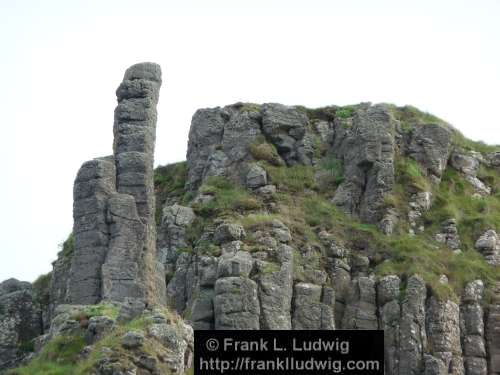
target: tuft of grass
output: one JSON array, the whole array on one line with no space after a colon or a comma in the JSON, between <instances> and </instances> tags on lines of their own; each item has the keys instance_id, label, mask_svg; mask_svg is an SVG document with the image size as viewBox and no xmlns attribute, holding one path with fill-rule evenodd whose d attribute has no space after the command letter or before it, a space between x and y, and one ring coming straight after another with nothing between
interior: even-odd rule
<instances>
[{"instance_id":1,"label":"tuft of grass","mask_svg":"<svg viewBox=\"0 0 500 375\"><path fill-rule=\"evenodd\" d=\"M500 151L500 145L489 145L482 141L474 141L467 138L459 131L455 130L453 134L453 143L456 147L471 151L475 151L480 152L484 154L489 153L496 152Z\"/></svg>"},{"instance_id":2,"label":"tuft of grass","mask_svg":"<svg viewBox=\"0 0 500 375\"><path fill-rule=\"evenodd\" d=\"M260 104L252 103L242 103L240 109L242 111L258 113L261 111L261 106Z\"/></svg>"},{"instance_id":3,"label":"tuft of grass","mask_svg":"<svg viewBox=\"0 0 500 375\"><path fill-rule=\"evenodd\" d=\"M337 108L335 114L336 117L343 119L349 118L353 116L355 112L356 108L356 107L352 105L347 105L349 106L345 106Z\"/></svg>"},{"instance_id":4,"label":"tuft of grass","mask_svg":"<svg viewBox=\"0 0 500 375\"><path fill-rule=\"evenodd\" d=\"M409 186L419 191L430 191L430 183L426 178L419 164L414 160L410 158L404 158L402 157L397 159L395 166L395 170L396 182L400 185L408 187Z\"/></svg>"},{"instance_id":5,"label":"tuft of grass","mask_svg":"<svg viewBox=\"0 0 500 375\"><path fill-rule=\"evenodd\" d=\"M260 161L265 161L271 165L278 166L283 166L284 162L279 155L276 148L273 144L266 142L263 137L259 137L257 140L249 145L249 149L250 153L254 158L255 160Z\"/></svg>"},{"instance_id":6,"label":"tuft of grass","mask_svg":"<svg viewBox=\"0 0 500 375\"><path fill-rule=\"evenodd\" d=\"M274 220L278 218L278 215L272 214L251 214L244 216L237 221L246 229L251 229L253 230L267 227Z\"/></svg>"},{"instance_id":7,"label":"tuft of grass","mask_svg":"<svg viewBox=\"0 0 500 375\"><path fill-rule=\"evenodd\" d=\"M290 167L277 167L270 165L266 165L264 166L270 177L272 183L276 185L281 191L296 192L302 192L306 189L315 189L316 185L314 175L314 170L311 166L297 165Z\"/></svg>"},{"instance_id":8,"label":"tuft of grass","mask_svg":"<svg viewBox=\"0 0 500 375\"><path fill-rule=\"evenodd\" d=\"M241 212L260 209L261 205L260 201L252 194L245 189L233 183L224 177L218 176L214 176L208 178L203 186L200 187L200 192L213 195L215 197L207 203L195 205L194 208L197 213L203 217L210 217L219 216L236 211Z\"/></svg>"}]
</instances>

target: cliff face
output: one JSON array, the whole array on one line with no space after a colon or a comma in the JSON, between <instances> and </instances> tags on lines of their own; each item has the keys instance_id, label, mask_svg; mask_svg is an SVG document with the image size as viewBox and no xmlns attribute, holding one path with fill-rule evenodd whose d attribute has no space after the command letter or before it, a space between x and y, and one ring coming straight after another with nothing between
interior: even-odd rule
<instances>
[{"instance_id":1,"label":"cliff face","mask_svg":"<svg viewBox=\"0 0 500 375\"><path fill-rule=\"evenodd\" d=\"M88 161L79 169L74 186L74 228L54 266L46 299L0 287L0 306L14 306L0 311L3 317L0 334L9 338L0 350L3 367L18 365L20 344L42 334L36 341L39 361L44 358L44 350L62 337L83 335L91 351L102 350L96 342L124 333L122 349L107 351L102 362L83 365L77 369L90 368L100 374L112 369L120 374L138 367L143 373L182 372L190 366L193 332L179 318L169 319L165 305L195 329L384 329L386 374L500 374L500 254L499 225L500 154L494 148L466 140L459 132L440 119L410 107L364 103L354 106L313 109L270 103L262 105L239 103L220 108L200 109L194 114L189 134L187 161L153 170L156 112L162 76L158 65L144 62L130 67L117 91L118 103L115 114L113 155ZM143 358L121 352L128 344L144 340L160 350L141 354L157 364L149 369ZM123 323L140 321L141 332L125 333ZM16 317L27 314L39 317L23 328ZM177 336L175 349L168 346L168 335ZM103 314L103 306L110 305L115 314ZM23 304L10 303L22 294ZM173 352L173 359L161 352Z\"/></svg>"}]
</instances>

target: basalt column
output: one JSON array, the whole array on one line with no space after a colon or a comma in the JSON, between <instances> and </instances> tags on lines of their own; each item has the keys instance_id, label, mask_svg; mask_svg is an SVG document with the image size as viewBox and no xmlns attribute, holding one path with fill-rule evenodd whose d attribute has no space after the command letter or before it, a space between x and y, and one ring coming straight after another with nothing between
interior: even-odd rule
<instances>
[{"instance_id":1,"label":"basalt column","mask_svg":"<svg viewBox=\"0 0 500 375\"><path fill-rule=\"evenodd\" d=\"M130 297L139 299L148 304L164 303L166 293L162 265L156 261L156 233L154 216L155 208L153 177L153 164L157 113L156 109L161 83L161 70L159 65L151 63L142 63L131 66L126 72L123 81L117 89L118 105L115 110L114 133L114 153L116 169L116 193L110 198L108 206L108 220L110 227L110 241L106 261L102 268L103 282L103 298L120 301Z\"/></svg>"},{"instance_id":2,"label":"basalt column","mask_svg":"<svg viewBox=\"0 0 500 375\"><path fill-rule=\"evenodd\" d=\"M60 286L52 289L59 291L55 303L95 304L101 300L101 267L107 255L109 239L108 226L106 218L107 202L111 194L115 193L115 166L113 156L86 161L81 167L75 180L73 193L74 197L73 215L74 219L73 232L75 243L74 253L71 259L71 266L67 283L63 280L59 281ZM67 288L66 297L63 289Z\"/></svg>"}]
</instances>

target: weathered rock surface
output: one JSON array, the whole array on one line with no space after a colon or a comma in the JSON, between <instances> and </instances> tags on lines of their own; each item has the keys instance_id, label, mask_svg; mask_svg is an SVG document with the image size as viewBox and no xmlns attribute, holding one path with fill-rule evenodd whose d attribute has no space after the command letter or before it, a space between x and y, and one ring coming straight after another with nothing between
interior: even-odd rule
<instances>
[{"instance_id":1,"label":"weathered rock surface","mask_svg":"<svg viewBox=\"0 0 500 375\"><path fill-rule=\"evenodd\" d=\"M364 221L371 223L377 223L382 220L385 213L384 208L384 197L391 192L394 182L394 138L395 124L386 106L381 105L364 106L357 110L352 120L352 126L348 127L337 126L333 147L338 157L344 161L345 171L345 180L338 188L333 199L334 203L347 213L358 216Z\"/></svg>"},{"instance_id":2,"label":"weathered rock surface","mask_svg":"<svg viewBox=\"0 0 500 375\"><path fill-rule=\"evenodd\" d=\"M483 308L481 304L483 297L484 285L481 280L475 280L466 285L460 308L460 327L464 360L465 373L468 375L487 375L486 347L484 337L484 315Z\"/></svg>"},{"instance_id":3,"label":"weathered rock surface","mask_svg":"<svg viewBox=\"0 0 500 375\"><path fill-rule=\"evenodd\" d=\"M117 90L118 104L115 111L113 156L95 159L83 164L76 178L74 188L74 224L73 233L75 241L74 251L71 257L71 266L68 272L67 261L59 261L55 264L52 308L59 303L94 304L102 300L123 301L127 298L137 298L145 304L165 303L165 288L163 264L157 260L156 248L155 201L153 181L153 161L155 140L156 110L161 82L161 71L158 65L151 63L142 63L131 66L125 73L124 79Z\"/></svg>"},{"instance_id":4,"label":"weathered rock surface","mask_svg":"<svg viewBox=\"0 0 500 375\"><path fill-rule=\"evenodd\" d=\"M451 249L455 251L460 251L461 243L455 219L449 219L442 223L442 228L441 232L437 233L435 236L435 240L446 245Z\"/></svg>"},{"instance_id":5,"label":"weathered rock surface","mask_svg":"<svg viewBox=\"0 0 500 375\"><path fill-rule=\"evenodd\" d=\"M435 181L439 181L446 166L451 149L452 133L448 127L440 124L432 123L416 127L407 150L408 154L422 165L426 174Z\"/></svg>"},{"instance_id":6,"label":"weathered rock surface","mask_svg":"<svg viewBox=\"0 0 500 375\"><path fill-rule=\"evenodd\" d=\"M487 230L476 242L475 247L478 251L482 253L485 258L487 262L493 266L500 266L500 240L497 234L494 230Z\"/></svg>"},{"instance_id":7,"label":"weathered rock surface","mask_svg":"<svg viewBox=\"0 0 500 375\"><path fill-rule=\"evenodd\" d=\"M41 316L34 303L31 284L26 282L21 282L15 279L8 279L0 284L0 371L17 366L30 352L29 348L33 346L33 339L43 332Z\"/></svg>"}]
</instances>

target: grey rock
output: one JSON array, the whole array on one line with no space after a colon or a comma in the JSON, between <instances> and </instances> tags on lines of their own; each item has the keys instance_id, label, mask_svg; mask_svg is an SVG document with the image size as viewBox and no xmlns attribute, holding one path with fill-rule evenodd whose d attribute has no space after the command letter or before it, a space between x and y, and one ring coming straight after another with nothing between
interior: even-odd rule
<instances>
[{"instance_id":1,"label":"grey rock","mask_svg":"<svg viewBox=\"0 0 500 375\"><path fill-rule=\"evenodd\" d=\"M457 304L449 300L447 301L439 301L434 296L429 299L426 315L427 335L429 344L432 349L433 353L444 352L450 352L457 355L461 355L461 353L459 319L459 308Z\"/></svg>"},{"instance_id":2,"label":"grey rock","mask_svg":"<svg viewBox=\"0 0 500 375\"><path fill-rule=\"evenodd\" d=\"M399 359L399 375L416 375L421 373L424 368L424 364L422 360L424 350L427 344L427 339L425 325L425 315L426 287L424 282L420 277L415 275L410 277L407 282L406 292L405 297L401 305L401 312L400 333L399 342L400 346Z\"/></svg>"},{"instance_id":3,"label":"grey rock","mask_svg":"<svg viewBox=\"0 0 500 375\"><path fill-rule=\"evenodd\" d=\"M400 278L394 275L390 275L380 279L377 285L377 298L379 317L379 328L384 330L384 347L385 373L389 375L398 374L399 350L400 321L401 311L398 299L399 299Z\"/></svg>"},{"instance_id":4,"label":"grey rock","mask_svg":"<svg viewBox=\"0 0 500 375\"><path fill-rule=\"evenodd\" d=\"M306 136L306 132L308 120L307 116L296 108L273 103L269 103L262 106L262 126L263 132L266 136L275 145L280 156L290 165L298 163L303 164L311 164L312 150Z\"/></svg>"},{"instance_id":5,"label":"grey rock","mask_svg":"<svg viewBox=\"0 0 500 375\"><path fill-rule=\"evenodd\" d=\"M464 152L458 152L456 151L451 154L450 159L450 163L452 167L465 174L468 175L476 176L477 172L479 168L480 164L479 160L473 156L468 154Z\"/></svg>"},{"instance_id":6,"label":"grey rock","mask_svg":"<svg viewBox=\"0 0 500 375\"><path fill-rule=\"evenodd\" d=\"M191 327L181 322L171 324L154 324L147 328L148 337L149 336L155 339L165 347L169 353L167 364L173 374L184 374L186 369L189 367L192 355L193 345L193 331Z\"/></svg>"},{"instance_id":7,"label":"grey rock","mask_svg":"<svg viewBox=\"0 0 500 375\"><path fill-rule=\"evenodd\" d=\"M333 289L328 288L326 293L324 293L325 298L322 299L323 289L321 286L307 283L297 283L294 288L292 325L294 329L309 329L313 330L326 329L330 330L335 329L334 310L334 303L335 299Z\"/></svg>"},{"instance_id":8,"label":"grey rock","mask_svg":"<svg viewBox=\"0 0 500 375\"><path fill-rule=\"evenodd\" d=\"M452 133L450 129L444 125L438 124L424 124L426 125L416 126L411 139L408 149L408 154L421 164L427 174L438 180L441 178L443 172L446 167L450 152Z\"/></svg>"},{"instance_id":9,"label":"grey rock","mask_svg":"<svg viewBox=\"0 0 500 375\"><path fill-rule=\"evenodd\" d=\"M395 300L399 297L400 291L400 282L401 282L399 277L395 275L390 275L381 278L378 282L377 287L377 301L380 306L382 306L391 301Z\"/></svg>"},{"instance_id":10,"label":"grey rock","mask_svg":"<svg viewBox=\"0 0 500 375\"><path fill-rule=\"evenodd\" d=\"M394 139L393 135L395 126L388 109L385 105L363 106L355 112L351 129L347 128L338 123L336 129L334 148L338 157L344 161L345 181L340 185L335 193L333 201L341 210L352 215L358 216L364 221L371 223L379 223L385 215L384 197L391 192L394 184Z\"/></svg>"},{"instance_id":11,"label":"grey rock","mask_svg":"<svg viewBox=\"0 0 500 375\"><path fill-rule=\"evenodd\" d=\"M66 300L71 303L86 304L94 304L99 302L102 297L101 267L105 259L109 242L108 227L106 219L106 210L107 200L115 191L115 167L113 157L92 160L83 164L78 173L74 185L74 203L73 216L74 220L73 233L75 241L75 247L71 262L70 278L68 279Z\"/></svg>"},{"instance_id":12,"label":"grey rock","mask_svg":"<svg viewBox=\"0 0 500 375\"><path fill-rule=\"evenodd\" d=\"M235 224L225 223L218 226L215 231L214 236L214 242L220 245L228 242L235 241L239 240L245 237L245 232L242 226Z\"/></svg>"},{"instance_id":13,"label":"grey rock","mask_svg":"<svg viewBox=\"0 0 500 375\"><path fill-rule=\"evenodd\" d=\"M140 267L142 254L146 240L145 228L138 214L134 197L126 194L116 193L110 197L108 204L108 220L110 227L110 240L109 247L105 262L102 267L102 275L103 279L102 292L104 299L115 301L122 301L126 298L135 298L139 300L146 300L147 287L145 282L144 269Z\"/></svg>"},{"instance_id":14,"label":"grey rock","mask_svg":"<svg viewBox=\"0 0 500 375\"><path fill-rule=\"evenodd\" d=\"M265 196L269 196L275 194L277 190L275 185L267 185L257 188L255 192L260 195Z\"/></svg>"},{"instance_id":15,"label":"grey rock","mask_svg":"<svg viewBox=\"0 0 500 375\"><path fill-rule=\"evenodd\" d=\"M492 304L488 306L488 312L485 324L485 336L487 347L488 357L487 361L489 374L495 374L500 373L500 334L499 336L500 328L500 304L498 298L500 289L497 284L495 290L496 298Z\"/></svg>"},{"instance_id":16,"label":"grey rock","mask_svg":"<svg viewBox=\"0 0 500 375\"><path fill-rule=\"evenodd\" d=\"M143 226L143 233L142 248L132 246L133 250L117 250L121 245L116 242L138 236L139 230L135 218L131 221L122 221L121 225L131 223L133 227L129 230L121 229L120 240L113 239L113 229L110 230L111 236L110 247L114 242L114 249L110 248L103 271L103 279L105 271L114 274L118 274L114 260L110 258L110 253L121 253L129 255L125 262L121 276L124 281L119 283L118 300L122 300L124 292L133 298L140 289L138 297L151 304L165 303L165 286L163 265L156 260L156 243L155 202L153 176L154 152L157 114L156 107L158 101L161 82L161 69L159 65L152 63L140 63L132 66L126 71L121 87L135 85L134 81L142 81L142 86L149 89L132 93L130 89L125 96L122 90L118 89L117 94L118 104L115 110L114 133L114 151L116 170L116 189L119 194L132 196L136 207L137 214ZM130 277L137 277L135 285L129 282ZM105 285L109 280L102 280ZM132 204L128 199L126 204ZM116 219L117 224L121 220Z\"/></svg>"},{"instance_id":17,"label":"grey rock","mask_svg":"<svg viewBox=\"0 0 500 375\"><path fill-rule=\"evenodd\" d=\"M277 265L264 261L256 262L258 271L258 294L261 308L260 317L260 329L291 329L291 305L293 290L293 249L289 246L284 244L279 246L277 251L279 260Z\"/></svg>"},{"instance_id":18,"label":"grey rock","mask_svg":"<svg viewBox=\"0 0 500 375\"><path fill-rule=\"evenodd\" d=\"M435 235L435 240L446 245L452 250L459 250L461 246L461 242L456 224L456 220L452 218L447 220L442 223L442 227L441 232Z\"/></svg>"},{"instance_id":19,"label":"grey rock","mask_svg":"<svg viewBox=\"0 0 500 375\"><path fill-rule=\"evenodd\" d=\"M215 289L214 309L215 313L215 329L259 329L259 325L260 306L257 293L257 284L252 280L240 277L227 277L216 280Z\"/></svg>"},{"instance_id":20,"label":"grey rock","mask_svg":"<svg viewBox=\"0 0 500 375\"><path fill-rule=\"evenodd\" d=\"M180 249L189 247L188 246L186 235L186 228L193 223L196 217L192 208L174 204L163 208L161 224L158 230L157 246L158 248L158 256L160 260L164 265L166 271L173 271Z\"/></svg>"},{"instance_id":21,"label":"grey rock","mask_svg":"<svg viewBox=\"0 0 500 375\"><path fill-rule=\"evenodd\" d=\"M109 317L103 316L95 316L90 318L85 336L86 341L89 345L93 344L104 337L104 335L111 331L115 325L115 321Z\"/></svg>"},{"instance_id":22,"label":"grey rock","mask_svg":"<svg viewBox=\"0 0 500 375\"><path fill-rule=\"evenodd\" d=\"M27 346L34 338L42 333L42 327L40 314L34 301L32 288L30 283L26 282L22 282L15 279L8 279L0 284L0 369L5 370L16 366L26 359L29 354L23 347Z\"/></svg>"},{"instance_id":23,"label":"grey rock","mask_svg":"<svg viewBox=\"0 0 500 375\"><path fill-rule=\"evenodd\" d=\"M484 284L482 280L475 280L466 284L462 298L463 303L464 302L478 302L482 299L484 291Z\"/></svg>"},{"instance_id":24,"label":"grey rock","mask_svg":"<svg viewBox=\"0 0 500 375\"><path fill-rule=\"evenodd\" d=\"M376 299L375 282L372 278L361 276L351 281L351 288L346 299L346 306L342 322L342 329L377 329L378 325L376 313L377 312Z\"/></svg>"},{"instance_id":25,"label":"grey rock","mask_svg":"<svg viewBox=\"0 0 500 375\"><path fill-rule=\"evenodd\" d=\"M235 276L248 277L253 267L254 262L251 256L248 252L244 251L239 251L234 254L228 253L222 255L219 260L217 272L217 278L228 277Z\"/></svg>"},{"instance_id":26,"label":"grey rock","mask_svg":"<svg viewBox=\"0 0 500 375\"><path fill-rule=\"evenodd\" d=\"M127 349L135 349L141 347L143 344L145 339L144 334L140 331L128 331L122 338L122 346Z\"/></svg>"},{"instance_id":27,"label":"grey rock","mask_svg":"<svg viewBox=\"0 0 500 375\"><path fill-rule=\"evenodd\" d=\"M478 251L482 253L486 261L493 266L497 266L500 265L500 242L499 238L497 234L494 230L487 230L476 242L475 247Z\"/></svg>"},{"instance_id":28,"label":"grey rock","mask_svg":"<svg viewBox=\"0 0 500 375\"><path fill-rule=\"evenodd\" d=\"M249 170L246 176L246 186L251 189L254 189L262 187L267 184L267 172L262 167L257 164L252 164L254 165L251 165Z\"/></svg>"},{"instance_id":29,"label":"grey rock","mask_svg":"<svg viewBox=\"0 0 500 375\"><path fill-rule=\"evenodd\" d=\"M187 188L192 191L196 191L209 176L225 176L244 185L246 176L241 174L243 169L241 164L254 160L249 152L249 146L261 135L260 114L245 110L243 105L235 104L224 108L200 109L193 116L190 129L187 157L188 169L188 175Z\"/></svg>"}]
</instances>

